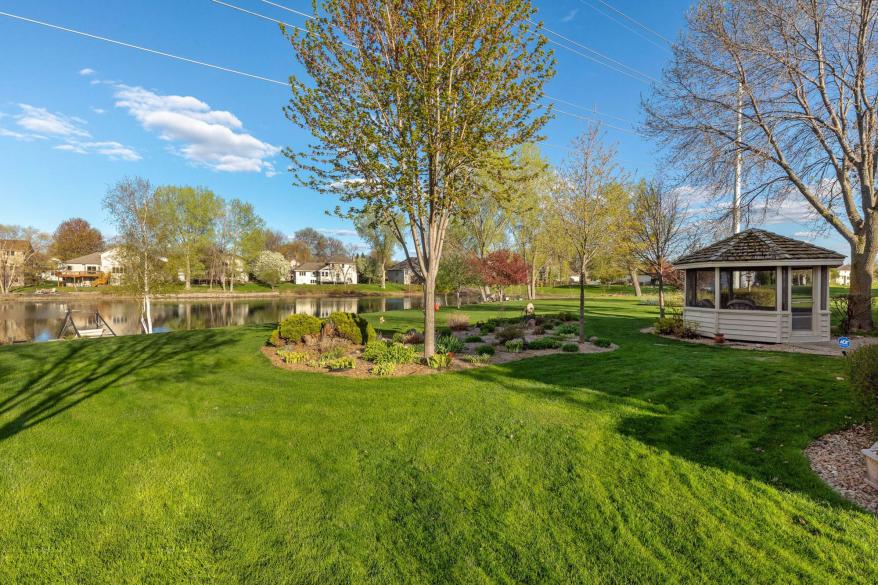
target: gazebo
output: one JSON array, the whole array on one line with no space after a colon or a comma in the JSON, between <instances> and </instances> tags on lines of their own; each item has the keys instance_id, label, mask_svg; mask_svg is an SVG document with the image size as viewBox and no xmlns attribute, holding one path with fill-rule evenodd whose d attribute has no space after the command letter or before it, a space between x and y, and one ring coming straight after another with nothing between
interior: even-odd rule
<instances>
[{"instance_id":1,"label":"gazebo","mask_svg":"<svg viewBox=\"0 0 878 585\"><path fill-rule=\"evenodd\" d=\"M673 266L685 271L685 283L683 316L686 321L696 324L698 333L704 336L723 334L726 339L773 343L830 341L829 268L841 265L845 257L834 251L760 229L748 229L677 259Z\"/></svg>"}]
</instances>

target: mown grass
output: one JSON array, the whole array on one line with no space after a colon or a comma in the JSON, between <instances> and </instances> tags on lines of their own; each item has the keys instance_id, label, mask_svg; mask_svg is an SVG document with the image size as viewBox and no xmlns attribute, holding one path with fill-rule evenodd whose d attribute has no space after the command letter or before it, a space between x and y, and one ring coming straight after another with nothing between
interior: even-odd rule
<instances>
[{"instance_id":1,"label":"mown grass","mask_svg":"<svg viewBox=\"0 0 878 585\"><path fill-rule=\"evenodd\" d=\"M593 300L589 305L588 333L607 337L622 347L609 354L550 356L464 372L406 379L345 379L273 369L259 351L270 329L249 327L0 348L0 582L256 582L260 583L413 582L872 582L878 571L878 519L837 498L811 471L801 451L814 437L860 420L862 414L849 395L840 360L816 356L752 352L674 342L639 333L655 311L622 297ZM388 313L382 327L402 330L420 323L419 311ZM538 311L552 312L576 306L571 301L539 301ZM497 305L466 308L473 321L497 314Z\"/></svg>"}]
</instances>

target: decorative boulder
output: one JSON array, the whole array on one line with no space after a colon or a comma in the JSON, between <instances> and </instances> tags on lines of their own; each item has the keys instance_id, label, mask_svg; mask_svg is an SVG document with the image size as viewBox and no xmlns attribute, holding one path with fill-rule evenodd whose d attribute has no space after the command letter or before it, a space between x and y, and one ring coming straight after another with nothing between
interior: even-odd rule
<instances>
[{"instance_id":1,"label":"decorative boulder","mask_svg":"<svg viewBox=\"0 0 878 585\"><path fill-rule=\"evenodd\" d=\"M878 489L878 441L871 448L862 450L866 464L866 482L870 484L873 488Z\"/></svg>"}]
</instances>

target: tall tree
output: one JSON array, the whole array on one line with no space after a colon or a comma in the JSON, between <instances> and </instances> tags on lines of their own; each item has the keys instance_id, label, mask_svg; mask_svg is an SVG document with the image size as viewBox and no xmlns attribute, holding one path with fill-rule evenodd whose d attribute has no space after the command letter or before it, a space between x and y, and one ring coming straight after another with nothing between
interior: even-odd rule
<instances>
[{"instance_id":1,"label":"tall tree","mask_svg":"<svg viewBox=\"0 0 878 585\"><path fill-rule=\"evenodd\" d=\"M527 299L536 299L536 289L537 271L541 263L547 258L548 252L547 240L551 237L547 232L547 198L551 189L549 165L542 157L538 147L530 143L519 148L514 155L517 171L508 183L511 191L506 208L507 222L517 253L521 256L528 267L527 288Z\"/></svg>"},{"instance_id":2,"label":"tall tree","mask_svg":"<svg viewBox=\"0 0 878 585\"><path fill-rule=\"evenodd\" d=\"M284 233L279 230L273 229L265 229L264 234L265 250L276 252L283 253L287 244L289 239Z\"/></svg>"},{"instance_id":3,"label":"tall tree","mask_svg":"<svg viewBox=\"0 0 878 585\"><path fill-rule=\"evenodd\" d=\"M456 241L473 256L481 261L486 259L491 252L505 245L508 228L508 216L497 196L497 188L489 187L487 177L476 177L471 195L459 216L453 223L450 229L454 230ZM480 286L480 293L483 301L487 300L490 290L487 286Z\"/></svg>"},{"instance_id":4,"label":"tall tree","mask_svg":"<svg viewBox=\"0 0 878 585\"><path fill-rule=\"evenodd\" d=\"M315 229L310 227L306 227L296 231L294 234L293 242L300 242L306 246L311 257L319 259L323 259L335 256L344 256L347 251L343 242L336 238L321 233Z\"/></svg>"},{"instance_id":5,"label":"tall tree","mask_svg":"<svg viewBox=\"0 0 878 585\"><path fill-rule=\"evenodd\" d=\"M223 256L222 261L229 284L229 290L233 293L235 281L248 271L260 252L264 249L264 220L256 214L253 205L237 199L233 199L226 204L220 219L219 243Z\"/></svg>"},{"instance_id":6,"label":"tall tree","mask_svg":"<svg viewBox=\"0 0 878 585\"><path fill-rule=\"evenodd\" d=\"M878 251L878 193L875 186L878 169L878 43L878 4L872 0L703 0L688 15L688 29L674 48L674 58L653 98L645 104L648 130L672 150L672 161L684 164L689 178L713 189L731 185L731 157L740 153L748 163L742 166L745 208L758 202L770 208L793 196L814 210L814 215L842 236L850 245L852 328L862 330L872 329L871 298L872 268Z\"/></svg>"},{"instance_id":7,"label":"tall tree","mask_svg":"<svg viewBox=\"0 0 878 585\"><path fill-rule=\"evenodd\" d=\"M504 152L517 145L534 140L549 117L538 105L544 83L553 75L553 63L537 24L532 21L535 11L528 0L488 0L462 3L456 0L377 0L373 2L325 1L316 17L307 21L308 33L289 37L298 58L312 80L307 81L291 76L292 97L286 111L288 119L309 130L318 142L306 153L287 150L300 184L339 196L351 206L344 213L358 213L367 208L404 216L408 226L394 225L396 235L407 256L411 245L424 281L425 331L425 356L435 353L435 285L447 227L469 194L469 178L489 163L487 153Z\"/></svg>"},{"instance_id":8,"label":"tall tree","mask_svg":"<svg viewBox=\"0 0 878 585\"><path fill-rule=\"evenodd\" d=\"M370 254L373 259L378 273L380 285L382 289L386 288L386 268L388 263L392 261L393 255L398 243L397 242L393 225L401 225L401 217L385 218L375 212L365 211L355 217L355 224L356 230L360 237L367 242L370 248Z\"/></svg>"},{"instance_id":9,"label":"tall tree","mask_svg":"<svg viewBox=\"0 0 878 585\"><path fill-rule=\"evenodd\" d=\"M620 172L615 161L615 148L604 145L599 127L594 125L572 142L573 152L567 160L559 173L555 206L559 227L576 265L579 278L579 341L585 341L585 282L590 264L598 255L606 253L613 245L617 220L626 203L611 186L621 181Z\"/></svg>"},{"instance_id":10,"label":"tall tree","mask_svg":"<svg viewBox=\"0 0 878 585\"><path fill-rule=\"evenodd\" d=\"M169 253L179 258L183 269L185 286L187 290L191 289L193 269L199 268L201 254L212 240L216 222L221 212L223 202L212 191L199 187L166 186L156 190L156 198L166 226L165 232L169 238Z\"/></svg>"},{"instance_id":11,"label":"tall tree","mask_svg":"<svg viewBox=\"0 0 878 585\"><path fill-rule=\"evenodd\" d=\"M115 226L118 237L118 254L125 271L125 282L137 291L142 299L141 324L144 333L149 334L153 333L151 307L151 295L156 282L161 276L167 250L169 237L163 211L155 192L147 179L137 177L124 179L109 189L104 198L103 205Z\"/></svg>"},{"instance_id":12,"label":"tall tree","mask_svg":"<svg viewBox=\"0 0 878 585\"><path fill-rule=\"evenodd\" d=\"M664 290L666 270L671 264L672 257L679 251L682 243L682 231L686 210L677 190L667 191L661 182L654 180L648 183L641 182L635 190L634 203L634 218L632 230L632 239L635 244L632 249L635 255L658 281L660 318L665 316L665 307Z\"/></svg>"},{"instance_id":13,"label":"tall tree","mask_svg":"<svg viewBox=\"0 0 878 585\"><path fill-rule=\"evenodd\" d=\"M53 240L49 250L49 254L62 260L67 260L84 255L102 251L105 246L104 238L99 230L91 226L89 222L81 218L72 218L62 222L56 229L53 235Z\"/></svg>"}]
</instances>

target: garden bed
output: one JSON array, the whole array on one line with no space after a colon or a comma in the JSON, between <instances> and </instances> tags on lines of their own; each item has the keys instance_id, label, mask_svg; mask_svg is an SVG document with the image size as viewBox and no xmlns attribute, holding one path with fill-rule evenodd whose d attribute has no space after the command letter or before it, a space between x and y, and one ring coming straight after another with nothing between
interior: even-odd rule
<instances>
[{"instance_id":1,"label":"garden bed","mask_svg":"<svg viewBox=\"0 0 878 585\"><path fill-rule=\"evenodd\" d=\"M695 344L730 347L731 348L760 351L787 352L839 357L843 355L835 337L831 341L799 343L769 343L726 340L722 343L718 343L711 337L700 336L693 338L684 338L676 336L657 333L653 325L639 330L643 333L648 333L664 338ZM878 337L848 336L852 343L846 351L850 352L866 345L878 344Z\"/></svg>"},{"instance_id":2,"label":"garden bed","mask_svg":"<svg viewBox=\"0 0 878 585\"><path fill-rule=\"evenodd\" d=\"M612 351L618 347L608 340L594 337L584 344L575 339L578 326L568 316L505 320L495 320L470 326L464 314L448 318L455 330L441 330L436 343L436 356L427 361L421 357L423 336L415 330L395 334L389 339L378 336L374 331L363 337L363 343L355 343L347 338L340 338L333 329L310 323L312 333L303 335L297 330L294 335L280 333L293 330L282 323L262 352L275 366L294 371L327 373L331 375L357 378L381 376L394 377L431 374L469 369L486 365L501 364L533 357L563 353L599 353ZM302 317L294 316L289 319L302 321Z\"/></svg>"},{"instance_id":3,"label":"garden bed","mask_svg":"<svg viewBox=\"0 0 878 585\"><path fill-rule=\"evenodd\" d=\"M842 496L878 516L878 490L866 482L866 466L862 450L871 446L874 441L871 426L864 424L841 431L825 435L812 442L804 451L809 460L812 470L837 492Z\"/></svg>"}]
</instances>

